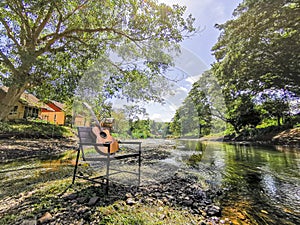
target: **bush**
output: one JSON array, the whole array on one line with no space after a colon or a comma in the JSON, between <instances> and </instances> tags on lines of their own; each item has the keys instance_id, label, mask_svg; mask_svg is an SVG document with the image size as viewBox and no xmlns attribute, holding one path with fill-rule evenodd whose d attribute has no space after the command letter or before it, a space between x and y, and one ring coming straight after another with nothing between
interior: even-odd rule
<instances>
[{"instance_id":1,"label":"bush","mask_svg":"<svg viewBox=\"0 0 300 225\"><path fill-rule=\"evenodd\" d=\"M6 122L0 122L0 133L6 133L11 132L12 129L11 129L10 125Z\"/></svg>"}]
</instances>

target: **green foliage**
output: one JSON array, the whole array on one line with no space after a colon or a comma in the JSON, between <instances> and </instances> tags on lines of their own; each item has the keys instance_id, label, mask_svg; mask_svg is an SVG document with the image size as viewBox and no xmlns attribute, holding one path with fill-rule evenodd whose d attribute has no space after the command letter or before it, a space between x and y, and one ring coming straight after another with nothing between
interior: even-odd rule
<instances>
[{"instance_id":1,"label":"green foliage","mask_svg":"<svg viewBox=\"0 0 300 225\"><path fill-rule=\"evenodd\" d=\"M159 122L152 120L150 120L150 131L153 137L157 137L160 138L165 137L168 133L168 131L169 123L163 122Z\"/></svg>"},{"instance_id":2,"label":"green foliage","mask_svg":"<svg viewBox=\"0 0 300 225\"><path fill-rule=\"evenodd\" d=\"M266 118L267 119L263 119L261 123L262 124L257 125L256 128L258 129L265 128L278 125L277 121L276 119Z\"/></svg>"},{"instance_id":3,"label":"green foliage","mask_svg":"<svg viewBox=\"0 0 300 225\"><path fill-rule=\"evenodd\" d=\"M70 128L53 124L46 123L45 121L25 121L21 122L1 122L0 125L0 133L19 137L27 137L46 138L53 137L57 138L61 138L68 137L72 135Z\"/></svg>"},{"instance_id":4,"label":"green foliage","mask_svg":"<svg viewBox=\"0 0 300 225\"><path fill-rule=\"evenodd\" d=\"M217 43L212 49L217 60L213 67L215 72L223 86L228 90L239 91L247 91L259 92L273 88L276 90L287 90L299 96L300 95L299 82L299 72L298 53L300 50L299 16L300 8L299 2L295 0L276 0L272 1L266 0L252 1L244 0L234 12L235 19L228 21L224 24L217 26L222 32Z\"/></svg>"},{"instance_id":5,"label":"green foliage","mask_svg":"<svg viewBox=\"0 0 300 225\"><path fill-rule=\"evenodd\" d=\"M133 125L132 136L135 138L146 138L151 136L150 129L150 120L136 120L138 121L134 121Z\"/></svg>"},{"instance_id":6,"label":"green foliage","mask_svg":"<svg viewBox=\"0 0 300 225\"><path fill-rule=\"evenodd\" d=\"M261 120L259 111L256 109L254 104L250 97L247 95L242 95L235 99L233 99L227 103L228 111L227 117L228 122L232 124L235 129L236 132L238 132L243 128L247 126L255 127L259 124Z\"/></svg>"},{"instance_id":7,"label":"green foliage","mask_svg":"<svg viewBox=\"0 0 300 225\"><path fill-rule=\"evenodd\" d=\"M13 130L11 126L10 127L9 123L5 122L1 122L0 120L0 133L8 133L12 131Z\"/></svg>"},{"instance_id":8,"label":"green foliage","mask_svg":"<svg viewBox=\"0 0 300 225\"><path fill-rule=\"evenodd\" d=\"M181 134L181 128L180 115L178 111L178 109L175 113L175 114L170 125L170 130L174 136L180 136Z\"/></svg>"},{"instance_id":9,"label":"green foliage","mask_svg":"<svg viewBox=\"0 0 300 225\"><path fill-rule=\"evenodd\" d=\"M201 129L198 128L201 127L201 123L200 119L197 114L197 110L195 105L191 99L190 98L186 98L183 103L182 106L178 108L171 124L171 131L174 131L173 135L178 136L182 136L189 137L187 136L198 137L201 133Z\"/></svg>"},{"instance_id":10,"label":"green foliage","mask_svg":"<svg viewBox=\"0 0 300 225\"><path fill-rule=\"evenodd\" d=\"M299 66L300 36L299 18L300 8L299 2L294 0L276 0L272 1L268 0L260 0L256 1L248 0L244 0L234 11L234 19L230 20L223 24L215 26L222 31L218 41L212 49L216 61L213 65L212 71L217 78L222 90L228 112L225 119L234 126L236 131L248 125L254 126L259 123L260 114L265 118L276 118L279 126L285 116L291 114L290 103L300 97L299 81L300 66ZM241 101L243 95L248 97L258 106L253 106L246 100Z\"/></svg>"},{"instance_id":11,"label":"green foliage","mask_svg":"<svg viewBox=\"0 0 300 225\"><path fill-rule=\"evenodd\" d=\"M121 95L125 98L142 98L159 100L160 96L157 91L150 88L148 92L140 91L152 86L154 81L159 81L165 71L172 63L171 52L177 51L177 45L196 30L193 26L194 20L191 15L184 16L186 8L178 5L170 6L160 4L153 0L144 1L128 0L80 1L76 0L38 1L27 1L23 0L15 1L3 0L0 6L0 82L17 91L13 95L10 91L8 97L0 101L0 106L8 104L11 108L25 89L35 93L41 99L45 98L63 101L70 100L79 81L86 71L91 76L96 75L100 77L106 76L105 95L110 96ZM0 114L1 121L9 114L9 109ZM97 71L87 71L95 63ZM112 60L111 55L117 56L120 60L119 62ZM11 99L10 103L7 99Z\"/></svg>"},{"instance_id":12,"label":"green foliage","mask_svg":"<svg viewBox=\"0 0 300 225\"><path fill-rule=\"evenodd\" d=\"M198 81L193 84L193 86L188 95L181 105L177 110L171 124L171 130L173 134L177 136L181 135L191 137L199 137L210 134L212 132L216 133L223 132L225 129L226 125L224 121L226 121L225 115L226 111L225 103L222 94L221 89L214 74L210 70L204 72L201 76Z\"/></svg>"}]
</instances>

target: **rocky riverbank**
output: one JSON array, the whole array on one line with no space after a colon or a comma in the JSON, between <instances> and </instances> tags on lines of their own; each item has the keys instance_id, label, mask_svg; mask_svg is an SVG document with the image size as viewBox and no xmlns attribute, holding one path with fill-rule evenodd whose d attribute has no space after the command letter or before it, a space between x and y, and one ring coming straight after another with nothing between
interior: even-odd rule
<instances>
[{"instance_id":1,"label":"rocky riverbank","mask_svg":"<svg viewBox=\"0 0 300 225\"><path fill-rule=\"evenodd\" d=\"M218 139L221 141L230 142L240 143L239 142L245 143L246 142L253 144L262 145L271 145L288 146L294 148L300 148L300 129L299 127L295 128L286 129L283 127L276 127L272 128L268 128L260 130L255 130L244 132L236 136L235 135L231 135L227 136L222 139Z\"/></svg>"},{"instance_id":2,"label":"rocky riverbank","mask_svg":"<svg viewBox=\"0 0 300 225\"><path fill-rule=\"evenodd\" d=\"M109 195L105 196L103 187L77 179L75 185L69 187L73 169L72 158L65 157L60 159L53 156L59 153L71 152L77 148L75 140L24 140L1 140L0 155L1 162L0 167L0 178L3 189L0 194L0 224L117 224L231 224L228 218L222 218L222 211L218 203L218 197L222 194L219 189L213 190L202 186L200 178L193 174L189 174L173 165L168 165L163 162L174 148L174 143L170 141L161 141L153 140L143 141L143 152L142 183L139 189L133 185L125 185L112 182L110 188ZM83 165L82 170L88 173L98 173ZM125 161L123 166L134 166L133 161Z\"/></svg>"}]
</instances>

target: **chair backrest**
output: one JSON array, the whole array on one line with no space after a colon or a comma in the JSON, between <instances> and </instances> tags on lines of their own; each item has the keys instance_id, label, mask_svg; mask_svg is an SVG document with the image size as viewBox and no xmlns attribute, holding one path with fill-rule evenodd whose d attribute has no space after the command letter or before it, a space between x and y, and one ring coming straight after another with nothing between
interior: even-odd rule
<instances>
[{"instance_id":1,"label":"chair backrest","mask_svg":"<svg viewBox=\"0 0 300 225\"><path fill-rule=\"evenodd\" d=\"M80 143L94 143L96 142L96 138L92 133L92 128L90 127L77 127L78 133L78 135Z\"/></svg>"}]
</instances>

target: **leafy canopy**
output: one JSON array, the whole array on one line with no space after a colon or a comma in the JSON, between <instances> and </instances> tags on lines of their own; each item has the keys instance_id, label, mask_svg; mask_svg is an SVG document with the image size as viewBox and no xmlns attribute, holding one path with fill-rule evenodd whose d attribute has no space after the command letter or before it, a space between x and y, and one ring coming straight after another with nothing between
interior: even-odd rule
<instances>
[{"instance_id":1,"label":"leafy canopy","mask_svg":"<svg viewBox=\"0 0 300 225\"><path fill-rule=\"evenodd\" d=\"M247 92L253 95L268 89L286 90L291 92L298 96L300 95L299 83L300 81L300 66L299 62L300 42L300 25L299 21L300 9L300 4L298 0L244 0L237 8L234 13L235 19L227 21L224 25L216 25L222 32L217 43L212 49L217 61L213 66L214 70L225 89L232 90L237 94L241 91Z\"/></svg>"},{"instance_id":2,"label":"leafy canopy","mask_svg":"<svg viewBox=\"0 0 300 225\"><path fill-rule=\"evenodd\" d=\"M0 81L4 84L17 90L14 94L17 98L5 104L11 107L22 91L29 89L36 92L40 97L54 98L58 100L64 100L71 96L84 72L100 57L105 58L106 66L117 69L110 75L118 90L122 88L122 84L134 81L136 77L147 75L147 79L151 79L151 74L161 75L166 68L172 64L172 60L168 52L175 49L177 44L194 31L193 23L194 19L190 16L184 19L185 8L177 5L171 6L159 4L154 0L103 0L99 1L89 0L2 0L0 6ZM123 61L132 62L140 61L142 67L135 64L122 65L111 60L112 53L118 55Z\"/></svg>"}]
</instances>

